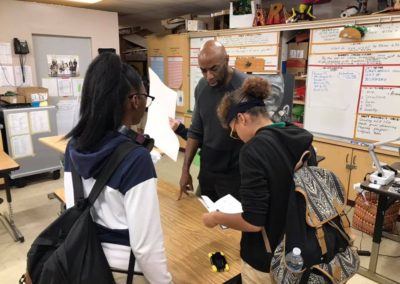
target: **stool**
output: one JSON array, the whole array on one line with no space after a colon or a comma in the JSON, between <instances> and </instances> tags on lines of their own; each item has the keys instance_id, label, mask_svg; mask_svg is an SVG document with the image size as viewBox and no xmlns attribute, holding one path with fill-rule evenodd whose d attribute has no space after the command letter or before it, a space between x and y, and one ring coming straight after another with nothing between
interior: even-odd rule
<instances>
[{"instance_id":1,"label":"stool","mask_svg":"<svg viewBox=\"0 0 400 284\"><path fill-rule=\"evenodd\" d=\"M48 198L51 199L57 199L60 203L60 214L62 214L66 209L65 197L64 188L59 188L55 190L53 190L55 191L49 194L48 193Z\"/></svg>"}]
</instances>

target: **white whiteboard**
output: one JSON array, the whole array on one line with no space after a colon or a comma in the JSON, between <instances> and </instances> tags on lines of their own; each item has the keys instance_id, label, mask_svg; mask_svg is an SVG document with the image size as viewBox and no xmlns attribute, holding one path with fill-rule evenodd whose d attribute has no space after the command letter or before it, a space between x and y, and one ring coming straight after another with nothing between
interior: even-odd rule
<instances>
[{"instance_id":1,"label":"white whiteboard","mask_svg":"<svg viewBox=\"0 0 400 284\"><path fill-rule=\"evenodd\" d=\"M366 25L367 29L367 32L363 38L363 41L378 40L380 41L388 39L400 39L400 25L397 23L386 23L384 24ZM311 40L312 44L325 43L350 42L348 39L344 39L338 38L338 34L343 30L342 26L337 28L329 28L319 29L315 32L312 33Z\"/></svg>"},{"instance_id":2,"label":"white whiteboard","mask_svg":"<svg viewBox=\"0 0 400 284\"><path fill-rule=\"evenodd\" d=\"M305 128L318 133L324 133L341 137L352 137L354 132L354 124L358 97L354 95L359 89L362 75L362 67L350 67L352 68L338 67L333 68L325 67L309 67L308 70L306 103L305 106Z\"/></svg>"},{"instance_id":3,"label":"white whiteboard","mask_svg":"<svg viewBox=\"0 0 400 284\"><path fill-rule=\"evenodd\" d=\"M400 118L388 117L377 116L367 115L359 115L358 118L356 132L356 136L360 139L371 141L388 141L399 137L400 131Z\"/></svg>"},{"instance_id":4,"label":"white whiteboard","mask_svg":"<svg viewBox=\"0 0 400 284\"><path fill-rule=\"evenodd\" d=\"M380 42L376 41L366 42L344 42L332 44L313 44L310 53L313 54L338 53L348 53L371 52L371 51L375 52L380 51L380 52L387 51L396 51L400 50L400 40L392 40Z\"/></svg>"},{"instance_id":5,"label":"white whiteboard","mask_svg":"<svg viewBox=\"0 0 400 284\"><path fill-rule=\"evenodd\" d=\"M369 30L361 42L343 43L339 36L341 28L316 29L312 31L311 51L309 58L305 112L305 128L313 132L357 140L374 141L383 141L398 138L400 131L400 23L395 23L366 26Z\"/></svg>"}]
</instances>

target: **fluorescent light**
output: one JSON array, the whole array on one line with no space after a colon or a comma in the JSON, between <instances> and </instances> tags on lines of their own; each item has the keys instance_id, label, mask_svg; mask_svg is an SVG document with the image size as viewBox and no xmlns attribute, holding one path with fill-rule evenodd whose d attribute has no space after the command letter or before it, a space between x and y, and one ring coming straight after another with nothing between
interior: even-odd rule
<instances>
[{"instance_id":1,"label":"fluorescent light","mask_svg":"<svg viewBox=\"0 0 400 284\"><path fill-rule=\"evenodd\" d=\"M101 1L103 0L69 0L67 1L74 2L84 3L93 4Z\"/></svg>"}]
</instances>

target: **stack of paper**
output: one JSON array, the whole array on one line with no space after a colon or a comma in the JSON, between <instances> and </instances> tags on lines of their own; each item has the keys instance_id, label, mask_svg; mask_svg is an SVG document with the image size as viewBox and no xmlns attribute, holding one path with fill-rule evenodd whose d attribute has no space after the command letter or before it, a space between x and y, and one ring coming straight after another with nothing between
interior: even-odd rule
<instances>
[{"instance_id":1,"label":"stack of paper","mask_svg":"<svg viewBox=\"0 0 400 284\"><path fill-rule=\"evenodd\" d=\"M232 214L239 213L243 212L242 207L240 202L231 195L229 194L221 198L215 202L211 201L211 199L203 194L199 199L200 201L203 205L209 212L218 211L225 213Z\"/></svg>"}]
</instances>

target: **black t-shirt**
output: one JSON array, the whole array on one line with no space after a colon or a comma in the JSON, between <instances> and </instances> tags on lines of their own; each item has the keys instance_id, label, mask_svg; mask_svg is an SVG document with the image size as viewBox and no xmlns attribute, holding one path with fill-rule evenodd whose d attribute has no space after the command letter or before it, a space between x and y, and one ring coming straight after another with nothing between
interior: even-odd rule
<instances>
[{"instance_id":1,"label":"black t-shirt","mask_svg":"<svg viewBox=\"0 0 400 284\"><path fill-rule=\"evenodd\" d=\"M231 81L227 85L220 87L210 87L204 78L201 79L195 89L195 106L192 118L192 123L188 133L188 137L198 140L202 145L200 169L200 178L203 176L227 176L239 174L239 168L238 164L240 148L243 144L243 141L232 139L229 135L229 130L222 127L217 115L217 108L221 100L225 94L241 87L246 75L234 69Z\"/></svg>"},{"instance_id":2,"label":"black t-shirt","mask_svg":"<svg viewBox=\"0 0 400 284\"><path fill-rule=\"evenodd\" d=\"M252 225L265 227L272 250L276 248L282 236L285 224L289 192L293 187L293 176L294 168L303 153L310 147L312 140L312 134L289 123L279 123L259 129L254 137L243 146L240 155L240 162L241 182L240 193L243 210L242 217ZM261 232L253 233L243 232L241 242L241 258L255 269L265 272L269 272L270 261L272 256L267 254Z\"/></svg>"}]
</instances>

